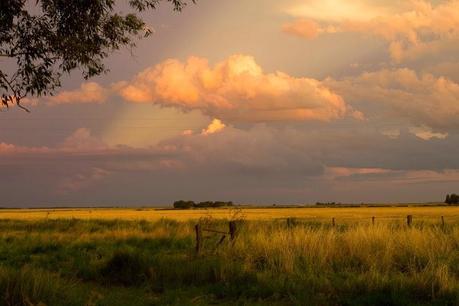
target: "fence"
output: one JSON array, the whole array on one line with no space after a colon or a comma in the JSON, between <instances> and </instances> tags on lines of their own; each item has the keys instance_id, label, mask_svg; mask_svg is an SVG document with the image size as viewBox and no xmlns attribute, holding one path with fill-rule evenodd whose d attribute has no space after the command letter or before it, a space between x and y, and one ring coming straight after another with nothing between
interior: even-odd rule
<instances>
[{"instance_id":1,"label":"fence","mask_svg":"<svg viewBox=\"0 0 459 306\"><path fill-rule=\"evenodd\" d=\"M200 254L203 248L203 242L206 237L202 234L206 232L216 234L221 234L222 236L218 242L216 247L220 246L225 240L227 236L229 236L230 242L234 243L236 239L238 231L239 231L242 224L242 220L238 221L228 221L228 231L225 231L209 228L209 225L203 226L205 225L199 223L195 225L196 244L195 247L196 254ZM288 228L292 228L297 226L301 224L300 220L301 221L305 221L304 217L300 219L296 218L290 217L285 219ZM413 215L406 215L406 226L410 228L414 225L414 219ZM337 218L333 217L331 219L331 226L336 228L337 224ZM444 228L446 223L444 216L440 216L440 225ZM372 216L370 220L372 225L376 225L377 220L376 216ZM395 218L393 217L381 217L377 219L382 219Z\"/></svg>"},{"instance_id":2,"label":"fence","mask_svg":"<svg viewBox=\"0 0 459 306\"><path fill-rule=\"evenodd\" d=\"M332 227L336 227L338 223L337 220L344 220L348 219L353 221L362 220L371 220L371 225L375 225L378 219L382 220L383 219L388 220L386 219L391 219L396 220L401 218L399 217L382 217L376 218L374 215L370 218L363 218L365 217L355 218L356 217L347 218L343 217L338 219L339 218L332 217L330 220ZM291 217L286 219L286 223L288 227L292 227L299 224L301 219L303 221L323 221L326 219L320 218L295 218ZM413 225L414 219L414 215L407 215L405 220L407 226L410 227ZM446 224L444 216L440 216L439 219L441 225L444 226ZM426 220L428 217L421 217L418 219ZM438 220L438 217L434 217ZM429 216L428 218L433 218Z\"/></svg>"},{"instance_id":3,"label":"fence","mask_svg":"<svg viewBox=\"0 0 459 306\"><path fill-rule=\"evenodd\" d=\"M225 240L228 235L231 242L235 241L238 230L238 223L240 223L240 221L230 221L228 224L228 232L209 228L203 227L203 225L199 223L195 225L196 243L196 245L195 249L197 254L200 254L202 249L204 237L203 232L208 232L216 234L222 234L222 236L217 244L217 247L221 245Z\"/></svg>"}]
</instances>

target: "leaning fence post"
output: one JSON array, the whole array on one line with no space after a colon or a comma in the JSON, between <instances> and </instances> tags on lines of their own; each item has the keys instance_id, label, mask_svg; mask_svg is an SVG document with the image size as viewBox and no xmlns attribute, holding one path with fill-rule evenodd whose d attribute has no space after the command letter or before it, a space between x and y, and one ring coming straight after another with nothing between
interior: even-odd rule
<instances>
[{"instance_id":1,"label":"leaning fence post","mask_svg":"<svg viewBox=\"0 0 459 306\"><path fill-rule=\"evenodd\" d=\"M229 222L229 226L230 240L233 241L234 241L236 237L237 228L236 221L231 221Z\"/></svg>"},{"instance_id":2,"label":"leaning fence post","mask_svg":"<svg viewBox=\"0 0 459 306\"><path fill-rule=\"evenodd\" d=\"M373 215L372 220L372 225L375 225L375 218Z\"/></svg>"},{"instance_id":3,"label":"leaning fence post","mask_svg":"<svg viewBox=\"0 0 459 306\"><path fill-rule=\"evenodd\" d=\"M408 215L407 218L407 223L408 227L411 227L413 219L413 216L412 215Z\"/></svg>"},{"instance_id":4,"label":"leaning fence post","mask_svg":"<svg viewBox=\"0 0 459 306\"><path fill-rule=\"evenodd\" d=\"M444 228L445 227L445 223L444 216L441 216L442 227Z\"/></svg>"},{"instance_id":5,"label":"leaning fence post","mask_svg":"<svg viewBox=\"0 0 459 306\"><path fill-rule=\"evenodd\" d=\"M335 218L332 218L332 225L334 228L336 224L335 223Z\"/></svg>"},{"instance_id":6,"label":"leaning fence post","mask_svg":"<svg viewBox=\"0 0 459 306\"><path fill-rule=\"evenodd\" d=\"M196 239L196 253L199 254L202 246L202 229L200 224L196 224L198 225L195 225Z\"/></svg>"}]
</instances>

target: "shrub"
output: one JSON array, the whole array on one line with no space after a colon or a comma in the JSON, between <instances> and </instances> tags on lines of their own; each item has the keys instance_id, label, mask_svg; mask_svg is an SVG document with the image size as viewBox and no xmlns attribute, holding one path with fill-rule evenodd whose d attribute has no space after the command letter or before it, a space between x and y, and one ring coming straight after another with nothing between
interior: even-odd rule
<instances>
[{"instance_id":1,"label":"shrub","mask_svg":"<svg viewBox=\"0 0 459 306\"><path fill-rule=\"evenodd\" d=\"M143 283L146 279L148 274L148 266L145 259L137 253L121 250L114 253L112 257L105 265L100 272L102 276L109 285L116 284L114 285L133 286Z\"/></svg>"}]
</instances>

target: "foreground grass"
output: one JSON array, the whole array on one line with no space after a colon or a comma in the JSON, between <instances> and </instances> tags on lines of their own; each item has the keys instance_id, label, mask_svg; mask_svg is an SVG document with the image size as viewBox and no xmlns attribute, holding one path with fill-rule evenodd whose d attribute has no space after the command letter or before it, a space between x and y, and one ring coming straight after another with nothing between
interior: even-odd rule
<instances>
[{"instance_id":1,"label":"foreground grass","mask_svg":"<svg viewBox=\"0 0 459 306\"><path fill-rule=\"evenodd\" d=\"M411 229L398 222L370 224L339 224L335 228L326 223L304 221L288 227L284 221L245 221L234 244L225 242L219 247L215 247L221 236L210 234L205 240L203 251L198 257L194 252L194 223L163 220L153 222L141 221L60 219L35 221L0 220L0 305L142 305L206 305L212 303L230 305L459 305L459 224L449 223L444 227L434 222L418 220ZM225 221L208 220L205 226L225 230Z\"/></svg>"}]
</instances>

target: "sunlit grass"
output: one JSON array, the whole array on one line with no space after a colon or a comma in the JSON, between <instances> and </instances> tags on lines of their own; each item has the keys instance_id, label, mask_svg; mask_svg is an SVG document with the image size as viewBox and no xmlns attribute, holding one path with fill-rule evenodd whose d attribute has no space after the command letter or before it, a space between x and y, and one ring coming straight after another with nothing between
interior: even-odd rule
<instances>
[{"instance_id":1,"label":"sunlit grass","mask_svg":"<svg viewBox=\"0 0 459 306\"><path fill-rule=\"evenodd\" d=\"M195 252L195 217L181 221L166 219L128 220L131 216L115 219L108 218L110 213L115 217L121 212L154 214L158 211L111 210L93 210L90 214L106 216L97 220L69 218L66 211L55 211L50 214L63 214L63 218L37 218L0 220L0 294L9 298L8 303L18 305L33 303L76 305L90 304L95 305L205 305L211 303L230 305L239 304L248 305L350 305L457 305L459 301L459 223L455 218L456 208L448 207L430 208L405 207L401 208L287 209L253 209L260 214L258 221L231 210L179 211L184 215L205 217L206 226L224 231L229 227L224 217L247 217L239 224L239 232L234 244L227 240L217 247L221 234L205 233L204 247L198 256ZM409 213L414 215L413 226L407 226L405 216ZM322 218L300 218L300 214L316 214ZM284 217L294 217L296 221L289 225ZM332 226L330 216L336 217L336 225ZM445 226L438 218L445 215ZM372 225L371 218L374 214L377 221ZM161 213L174 213L174 211L159 211Z\"/></svg>"},{"instance_id":2,"label":"sunlit grass","mask_svg":"<svg viewBox=\"0 0 459 306\"><path fill-rule=\"evenodd\" d=\"M300 208L268 208L214 209L181 210L153 209L105 209L101 208L87 209L6 209L0 210L0 219L35 220L68 218L85 219L104 219L141 220L156 221L162 219L168 219L180 221L196 220L203 217L210 217L218 219L231 219L235 213L247 220L267 220L293 217L311 221L329 222L334 217L338 223L356 222L369 223L374 216L377 222L396 221L404 221L407 215L413 215L415 219L421 219L425 222L439 222L441 215L448 222L459 222L459 207L436 206L428 207L418 207L414 206L404 207L389 207L361 207L327 208L312 207Z\"/></svg>"}]
</instances>

